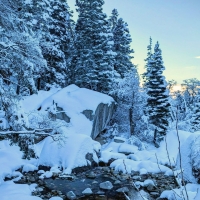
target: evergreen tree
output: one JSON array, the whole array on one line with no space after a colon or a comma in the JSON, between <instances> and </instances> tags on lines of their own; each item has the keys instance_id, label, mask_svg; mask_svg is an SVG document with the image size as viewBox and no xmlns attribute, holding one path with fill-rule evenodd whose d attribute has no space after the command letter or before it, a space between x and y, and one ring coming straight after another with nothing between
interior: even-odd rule
<instances>
[{"instance_id":1,"label":"evergreen tree","mask_svg":"<svg viewBox=\"0 0 200 200\"><path fill-rule=\"evenodd\" d=\"M76 30L76 38L75 42L76 52L74 59L73 58L75 69L75 82L77 85L102 92L108 93L112 85L113 80L115 76L115 73L113 65L115 53L112 51L113 47L113 39L106 19L106 15L102 12L103 0L77 0L75 5L79 6L77 10L79 14L75 30Z\"/></svg>"},{"instance_id":2,"label":"evergreen tree","mask_svg":"<svg viewBox=\"0 0 200 200\"><path fill-rule=\"evenodd\" d=\"M26 8L27 11L25 16L27 20L28 25L32 28L33 31L37 33L40 39L40 44L44 58L46 59L48 67L43 74L42 80L46 83L41 86L42 88L46 87L48 89L52 85L60 87L65 87L68 83L69 68L71 60L71 49L73 45L73 29L74 23L72 19L71 20L72 13L69 9L67 2L64 0L52 0L48 1L42 0L43 1L34 0L27 3ZM37 84L40 85L40 83Z\"/></svg>"},{"instance_id":3,"label":"evergreen tree","mask_svg":"<svg viewBox=\"0 0 200 200\"><path fill-rule=\"evenodd\" d=\"M120 74L121 78L124 78L125 74L129 71L130 71L132 67L134 67L133 62L132 64L131 59L134 57L130 54L134 53L134 51L135 50L131 49L130 45L132 41L129 31L127 23L124 22L122 18L119 18L113 25L113 31L114 45L113 50L116 54L114 65L114 69Z\"/></svg>"},{"instance_id":4,"label":"evergreen tree","mask_svg":"<svg viewBox=\"0 0 200 200\"><path fill-rule=\"evenodd\" d=\"M115 28L118 20L118 18L119 15L117 9L113 9L111 15L108 20L109 24L109 25L111 28L112 33Z\"/></svg>"},{"instance_id":5,"label":"evergreen tree","mask_svg":"<svg viewBox=\"0 0 200 200\"><path fill-rule=\"evenodd\" d=\"M166 134L168 128L169 122L170 113L169 108L170 108L169 99L169 95L167 89L167 85L165 79L165 78L162 73L165 68L163 65L162 54L161 50L159 47L159 43L157 42L154 49L154 53L152 57L148 60L147 83L146 81L147 93L148 97L147 98L147 114L149 118L149 122L154 126L154 140L155 146L159 146L160 141L161 141Z\"/></svg>"},{"instance_id":6,"label":"evergreen tree","mask_svg":"<svg viewBox=\"0 0 200 200\"><path fill-rule=\"evenodd\" d=\"M151 71L152 59L153 61L152 56L153 56L152 51L152 39L150 36L150 43L147 47L147 58L145 60L146 64L145 66L146 72L142 74L143 82L143 87L146 88L149 80L149 74Z\"/></svg>"}]
</instances>

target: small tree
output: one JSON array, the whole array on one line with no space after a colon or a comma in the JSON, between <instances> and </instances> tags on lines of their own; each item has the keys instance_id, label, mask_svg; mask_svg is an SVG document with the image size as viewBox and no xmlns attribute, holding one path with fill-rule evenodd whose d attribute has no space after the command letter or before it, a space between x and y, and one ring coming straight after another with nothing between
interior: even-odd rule
<instances>
[{"instance_id":1,"label":"small tree","mask_svg":"<svg viewBox=\"0 0 200 200\"><path fill-rule=\"evenodd\" d=\"M157 42L154 49L154 54L148 58L148 68L146 76L146 80L147 80L145 84L147 88L147 114L149 118L149 123L153 125L154 127L154 140L155 146L157 146L158 147L160 142L166 134L168 128L170 115L170 109L169 111L170 106L169 101L169 93L167 89L167 84L165 80L165 78L162 74L165 68L163 65L162 54L161 50L159 46L159 43Z\"/></svg>"}]
</instances>

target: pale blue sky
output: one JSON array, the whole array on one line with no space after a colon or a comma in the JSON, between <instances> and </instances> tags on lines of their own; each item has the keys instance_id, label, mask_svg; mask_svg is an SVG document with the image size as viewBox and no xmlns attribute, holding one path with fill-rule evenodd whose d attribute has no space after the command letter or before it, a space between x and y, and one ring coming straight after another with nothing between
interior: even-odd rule
<instances>
[{"instance_id":1,"label":"pale blue sky","mask_svg":"<svg viewBox=\"0 0 200 200\"><path fill-rule=\"evenodd\" d=\"M132 43L132 47L135 51L133 60L134 64L138 64L138 70L140 74L144 72L144 61L147 53L146 48L149 42L149 37L151 36L154 44L158 40L163 53L164 66L166 67L165 74L167 80L175 79L180 84L184 79L195 78L200 79L200 0L105 0L104 11L109 17L113 8L117 9L121 18L128 23L133 42ZM68 3L71 9L75 11L74 6L76 0L67 0Z\"/></svg>"}]
</instances>

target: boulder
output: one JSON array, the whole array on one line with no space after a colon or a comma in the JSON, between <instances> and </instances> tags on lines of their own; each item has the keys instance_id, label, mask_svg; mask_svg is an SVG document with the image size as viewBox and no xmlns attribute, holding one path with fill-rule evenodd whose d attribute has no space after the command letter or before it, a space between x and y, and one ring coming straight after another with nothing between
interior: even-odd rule
<instances>
[{"instance_id":1,"label":"boulder","mask_svg":"<svg viewBox=\"0 0 200 200\"><path fill-rule=\"evenodd\" d=\"M112 97L101 93L84 88L80 88L75 85L69 85L69 86L58 91L41 102L37 108L38 112L48 112L49 116L52 120L56 121L56 119L64 120L66 122L71 124L67 128L67 132L77 134L84 134L90 136L94 139L98 136L98 134L105 130L106 127L111 119L115 109L115 102Z\"/></svg>"},{"instance_id":2,"label":"boulder","mask_svg":"<svg viewBox=\"0 0 200 200\"><path fill-rule=\"evenodd\" d=\"M113 114L115 110L115 105L114 100L110 105L108 104L100 103L97 108L95 112L93 123L91 135L91 136L94 140L98 135L100 133L104 130L111 119Z\"/></svg>"}]
</instances>

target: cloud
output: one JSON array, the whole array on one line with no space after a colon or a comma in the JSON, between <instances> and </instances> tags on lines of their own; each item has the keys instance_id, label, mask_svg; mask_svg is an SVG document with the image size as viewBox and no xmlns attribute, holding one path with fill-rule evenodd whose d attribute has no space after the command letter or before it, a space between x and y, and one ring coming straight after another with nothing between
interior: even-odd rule
<instances>
[{"instance_id":1,"label":"cloud","mask_svg":"<svg viewBox=\"0 0 200 200\"><path fill-rule=\"evenodd\" d=\"M195 58L200 59L200 56L196 56Z\"/></svg>"},{"instance_id":2,"label":"cloud","mask_svg":"<svg viewBox=\"0 0 200 200\"><path fill-rule=\"evenodd\" d=\"M186 70L194 70L198 68L197 66L188 66L184 67Z\"/></svg>"}]
</instances>

